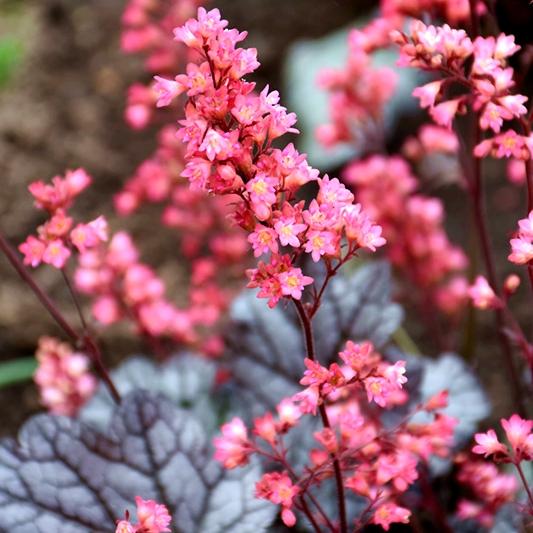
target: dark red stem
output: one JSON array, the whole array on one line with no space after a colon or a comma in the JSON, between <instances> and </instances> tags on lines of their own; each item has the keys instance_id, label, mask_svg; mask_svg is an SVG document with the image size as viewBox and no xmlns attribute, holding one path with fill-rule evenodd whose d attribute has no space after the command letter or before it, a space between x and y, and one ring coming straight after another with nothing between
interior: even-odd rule
<instances>
[{"instance_id":1,"label":"dark red stem","mask_svg":"<svg viewBox=\"0 0 533 533\"><path fill-rule=\"evenodd\" d=\"M471 183L469 188L473 205L475 224L480 242L488 280L491 286L499 298L503 301L503 297L496 272L487 225L485 216L483 183L481 177L481 159L473 156L473 171ZM505 333L505 319L503 309L498 307L495 311L495 320L498 338L501 346L504 360L512 387L512 392L515 405L521 414L525 416L525 405L522 396L520 380L513 359L513 351L509 340ZM477 115L474 115L475 127L475 146L480 142L480 133Z\"/></svg>"},{"instance_id":2,"label":"dark red stem","mask_svg":"<svg viewBox=\"0 0 533 533\"><path fill-rule=\"evenodd\" d=\"M120 403L121 398L106 369L103 363L100 350L92 338L87 334L80 335L68 322L64 317L53 300L41 289L1 232L0 233L0 249L6 257L22 279L31 289L45 308L73 343L84 348L92 359L95 369L101 378L106 384L112 397L116 403Z\"/></svg>"},{"instance_id":3,"label":"dark red stem","mask_svg":"<svg viewBox=\"0 0 533 533\"><path fill-rule=\"evenodd\" d=\"M332 458L338 497L338 502L340 526L340 533L348 533L345 502L344 487L340 463L337 457L333 455ZM313 361L316 361L316 357L312 324L306 310L301 301L293 299L303 328L306 346L307 357ZM324 403L319 405L319 412L324 427L328 429L332 429Z\"/></svg>"}]
</instances>

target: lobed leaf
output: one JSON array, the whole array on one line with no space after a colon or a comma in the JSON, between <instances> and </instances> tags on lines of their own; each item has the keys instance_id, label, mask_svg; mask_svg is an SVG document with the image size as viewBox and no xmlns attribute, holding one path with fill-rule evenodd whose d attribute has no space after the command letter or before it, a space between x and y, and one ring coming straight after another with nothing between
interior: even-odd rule
<instances>
[{"instance_id":1,"label":"lobed leaf","mask_svg":"<svg viewBox=\"0 0 533 533\"><path fill-rule=\"evenodd\" d=\"M209 438L201 423L185 411L177 409L169 400L144 392L134 392L116 409L106 435L74 419L40 414L25 424L17 441L10 439L0 442L0 530L12 533L106 533L114 531L115 520L122 517L126 508L133 510L135 495L155 500L166 505L173 517L172 531L177 532L219 533L227 531L246 533L266 530L276 514L275 506L253 498L253 485L260 475L257 465L229 472L224 470L212 459Z\"/></svg>"},{"instance_id":2,"label":"lobed leaf","mask_svg":"<svg viewBox=\"0 0 533 533\"><path fill-rule=\"evenodd\" d=\"M161 394L171 401L177 407L190 409L196 418L200 419L206 428L214 428L216 424L216 414L209 396L213 388L216 371L215 365L211 362L196 355L183 352L162 363L140 356L129 358L116 369L111 372L112 379L120 394L124 396L135 390L143 390ZM82 420L104 430L109 424L115 408L115 404L106 387L101 386L95 395L82 410L79 415Z\"/></svg>"}]
</instances>

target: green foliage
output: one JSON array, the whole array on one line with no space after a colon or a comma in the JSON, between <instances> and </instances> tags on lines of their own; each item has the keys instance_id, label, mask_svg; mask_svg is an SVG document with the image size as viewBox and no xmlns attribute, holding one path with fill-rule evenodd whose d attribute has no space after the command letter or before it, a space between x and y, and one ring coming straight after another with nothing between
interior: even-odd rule
<instances>
[{"instance_id":1,"label":"green foliage","mask_svg":"<svg viewBox=\"0 0 533 533\"><path fill-rule=\"evenodd\" d=\"M1 39L0 40L0 87L4 86L9 80L14 70L20 62L22 57L22 46L19 40L11 37L6 37Z\"/></svg>"},{"instance_id":2,"label":"green foliage","mask_svg":"<svg viewBox=\"0 0 533 533\"><path fill-rule=\"evenodd\" d=\"M0 364L0 388L2 388L18 383L30 380L37 366L36 361L34 357L28 357L26 358L21 358L5 362Z\"/></svg>"}]
</instances>

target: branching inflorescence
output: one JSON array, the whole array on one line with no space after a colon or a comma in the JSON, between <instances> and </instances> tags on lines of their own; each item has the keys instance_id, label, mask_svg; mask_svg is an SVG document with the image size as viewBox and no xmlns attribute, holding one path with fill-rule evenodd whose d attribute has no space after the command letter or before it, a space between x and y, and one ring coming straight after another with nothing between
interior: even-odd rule
<instances>
[{"instance_id":1,"label":"branching inflorescence","mask_svg":"<svg viewBox=\"0 0 533 533\"><path fill-rule=\"evenodd\" d=\"M420 399L407 388L406 361L383 357L371 342L343 337L330 355L317 350L313 322L332 278L353 258L382 247L397 270L418 290L407 298L418 303L429 324L435 307L448 314L448 330L457 326L468 300L479 309L493 309L518 408L523 409L522 384L513 360L515 344L533 371L533 347L508 305L521 283L516 273L499 283L484 213L481 158L512 158L514 175L528 187L528 214L510 240L509 262L527 268L533 286L533 197L531 116L526 97L517 93L509 58L520 50L512 36L480 37L479 17L487 13L484 2L461 0L383 0L380 18L349 36L349 59L344 69L324 71L319 81L331 94L331 122L318 130L318 138L327 145L357 141L367 142L361 159L350 162L339 179L321 175L292 144L282 145L280 138L295 132L296 116L280 104L279 92L257 88L248 78L259 66L256 49L239 47L247 33L228 28L217 9L206 11L197 0L172 3L131 0L124 15L123 49L147 54L147 70L158 74L151 87L133 86L126 115L130 125L138 129L163 116L155 108L171 107L168 122L160 132L158 150L141 165L114 200L118 214L131 215L145 202L164 203L162 222L177 231L181 253L191 264L188 301L182 308L169 300L163 280L145 263L131 237L123 230L110 235L105 217L76 225L68 210L92 179L81 169L54 178L50 185L35 181L29 188L37 206L49 217L20 247L22 262L0 234L0 248L70 338L74 347L49 337L40 340L36 376L43 404L53 413L74 417L96 388L91 363L117 403L121 401L77 297L77 291L92 298L92 314L103 326L129 319L141 336L199 348L208 356L221 353L220 321L234 293L225 286L246 272L249 287L271 307L292 303L306 344L299 390L279 397L275 408L247 423L245 414L225 422L213 442L215 459L227 470L261 464L264 472L255 484L255 497L278 505L282 522L290 528L302 520L315 531L347 532L375 524L388 531L394 523L415 523L416 512L428 506L440 531L451 531L443 501L432 492L433 458L451 459L456 467L453 475L463 491L454 511L456 519L473 520L488 529L504 505L511 504L533 517L533 498L522 463L533 459L533 421L516 413L501 422L509 445L502 443L494 430L476 434L472 453L458 453L454 437L460 421L444 412L449 403L449 391L438 388ZM451 158L463 147L467 153L462 183L469 192L487 275L466 276L469 259L446 235L443 202L423 192L417 172L423 160L437 155ZM391 69L372 67L372 52L399 44L400 65L439 75L412 92L433 120L404 142L400 154L387 154L383 113L395 90L396 76ZM23 265L36 267L44 262L61 271L79 315L80 329L73 328ZM170 506L137 496L135 517L116 520L116 533L163 533L171 530ZM451 23L436 27L414 19L403 33L407 17L420 17L427 12ZM474 134L466 141L452 128L463 114ZM518 479L479 457L514 466ZM74 255L78 260L71 284L68 263ZM307 438L304 455L295 453L295 444ZM526 503L516 504L520 478ZM149 448L146 459L153 463L158 452ZM247 270L252 253L257 263Z\"/></svg>"}]
</instances>

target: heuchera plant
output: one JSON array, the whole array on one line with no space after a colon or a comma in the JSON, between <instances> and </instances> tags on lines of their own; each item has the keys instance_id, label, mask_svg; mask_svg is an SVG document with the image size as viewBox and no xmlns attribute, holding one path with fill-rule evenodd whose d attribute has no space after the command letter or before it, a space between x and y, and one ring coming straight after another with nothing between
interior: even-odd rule
<instances>
[{"instance_id":1,"label":"heuchera plant","mask_svg":"<svg viewBox=\"0 0 533 533\"><path fill-rule=\"evenodd\" d=\"M29 187L35 203L49 218L19 246L22 260L0 233L0 248L71 341L71 345L47 336L39 341L35 379L48 415L37 415L24 425L17 440L6 439L0 443L0 529L14 533L37 531L141 533L278 531L280 527L344 533L378 527L387 531L408 523L413 530L463 531L471 523L479 531L502 521L506 532L533 518L533 498L525 465L533 459L533 421L527 419L526 387L514 355L533 373L533 345L509 306L521 282L517 273L498 281L483 204L482 158L512 157L512 179L527 188L528 207L510 241L509 261L526 272L533 290L533 197L531 116L508 59L521 49L510 35L480 36L491 14L484 2L440 0L382 0L378 18L349 36L349 56L345 69L323 71L319 84L331 93L331 121L316 133L327 146L362 138L369 143L362 157L349 163L339 179L320 175L292 143L283 145L281 137L296 130L296 116L280 104L279 92L258 88L248 78L259 66L256 49L240 47L247 34L230 28L217 9L205 10L197 1L151 2L131 0L124 14L123 49L147 54L147 70L157 74L151 87L132 86L125 116L139 130L151 121L163 121L157 152L142 164L114 200L119 215L132 215L145 201L165 204L161 222L177 231L181 253L190 263L187 303L173 304L157 271L142 261L140 251L126 231L110 233L105 217L76 224L69 213L76 198L92 181L82 168ZM493 310L517 412L501 422L507 444L492 430L473 434L490 409L474 375L456 354L446 353L435 361L413 355L401 342L389 343L401 323L401 308L391 301L390 272L383 263L369 262L368 255L383 251L405 287L399 296L418 310L439 349L450 349L469 302L480 310ZM468 155L452 169L469 194L486 275L473 271L465 252L446 235L443 203L419 188L425 162L435 157L453 158L461 145ZM399 66L419 69L435 77L412 92L431 119L394 154L385 151L384 109L394 92L396 73L371 65L374 50L399 46ZM98 330L127 319L165 362L133 358L109 373L96 337ZM29 273L43 262L61 271L79 317L79 327L72 324ZM160 341L191 350L169 358ZM450 482L461 495L452 501L437 489ZM253 292L233 298L244 273ZM80 295L89 296L93 321L86 318ZM473 135L452 130L461 119L472 129ZM428 25L430 15L443 25ZM105 386L98 388L94 371Z\"/></svg>"}]
</instances>

